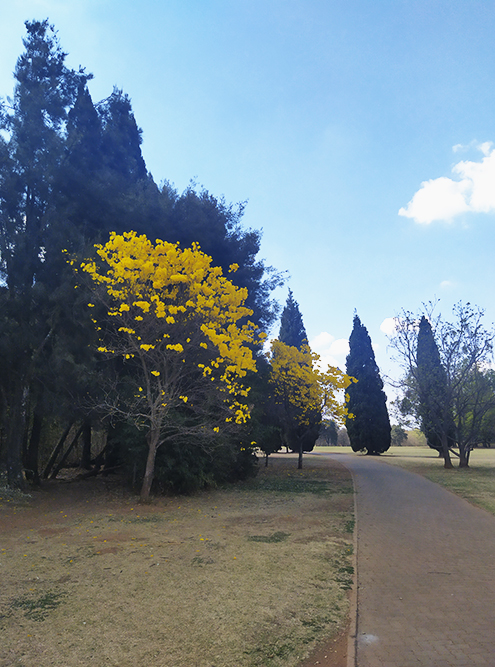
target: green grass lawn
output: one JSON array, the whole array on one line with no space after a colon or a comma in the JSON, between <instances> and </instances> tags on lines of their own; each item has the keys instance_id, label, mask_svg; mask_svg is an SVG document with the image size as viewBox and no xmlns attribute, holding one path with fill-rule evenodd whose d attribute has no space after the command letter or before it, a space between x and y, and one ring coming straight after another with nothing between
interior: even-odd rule
<instances>
[{"instance_id":1,"label":"green grass lawn","mask_svg":"<svg viewBox=\"0 0 495 667\"><path fill-rule=\"evenodd\" d=\"M444 469L443 462L434 450L426 447L391 447L386 453L380 456L380 460L393 465L397 465L413 472L417 473L455 493L475 505L486 510L495 515L495 449L476 449L471 453L469 469L456 468L449 470ZM331 447L322 447L315 450L323 452L352 452L351 448ZM452 456L454 466L458 466L458 458Z\"/></svg>"}]
</instances>

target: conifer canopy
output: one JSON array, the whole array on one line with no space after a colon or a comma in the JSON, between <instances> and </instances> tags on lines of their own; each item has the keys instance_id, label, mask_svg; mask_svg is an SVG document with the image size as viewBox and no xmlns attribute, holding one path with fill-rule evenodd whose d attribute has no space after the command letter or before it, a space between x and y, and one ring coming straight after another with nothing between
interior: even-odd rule
<instances>
[{"instance_id":1,"label":"conifer canopy","mask_svg":"<svg viewBox=\"0 0 495 667\"><path fill-rule=\"evenodd\" d=\"M356 314L353 328L349 341L350 350L346 362L347 374L355 378L357 382L350 385L347 390L349 398L347 407L349 414L346 420L346 426L353 451L364 451L368 454L379 454L388 450L391 442L391 429L383 385L372 347L370 338L366 328Z\"/></svg>"},{"instance_id":2,"label":"conifer canopy","mask_svg":"<svg viewBox=\"0 0 495 667\"><path fill-rule=\"evenodd\" d=\"M298 304L293 297L293 292L289 289L289 294L283 311L281 317L281 323L279 335L279 340L286 345L295 347L300 351L304 344L308 344L307 335Z\"/></svg>"}]
</instances>

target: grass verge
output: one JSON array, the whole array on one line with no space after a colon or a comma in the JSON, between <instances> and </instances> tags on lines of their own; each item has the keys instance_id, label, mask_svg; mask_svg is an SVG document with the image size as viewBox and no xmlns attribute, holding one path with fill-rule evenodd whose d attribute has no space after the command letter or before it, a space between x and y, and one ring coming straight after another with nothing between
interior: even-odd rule
<instances>
[{"instance_id":1,"label":"grass verge","mask_svg":"<svg viewBox=\"0 0 495 667\"><path fill-rule=\"evenodd\" d=\"M75 667L91 664L120 667L232 667L292 667L298 664L317 643L336 634L345 621L348 610L347 592L352 582L353 495L350 474L336 462L306 458L305 469L298 472L296 456L274 455L256 479L234 488L213 491L192 497L156 499L151 506L138 506L135 498L101 494L102 479L57 486L56 498L47 492L36 493L30 502L0 501L0 570L3 576L0 597L0 666Z\"/></svg>"}]
</instances>

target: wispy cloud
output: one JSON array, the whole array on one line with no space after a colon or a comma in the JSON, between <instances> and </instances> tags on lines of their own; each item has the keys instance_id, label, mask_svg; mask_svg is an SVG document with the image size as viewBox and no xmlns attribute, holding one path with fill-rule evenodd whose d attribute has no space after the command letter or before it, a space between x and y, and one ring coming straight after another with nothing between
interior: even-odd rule
<instances>
[{"instance_id":1,"label":"wispy cloud","mask_svg":"<svg viewBox=\"0 0 495 667\"><path fill-rule=\"evenodd\" d=\"M410 202L399 210L399 215L409 218L420 224L429 224L435 221L450 221L455 217L463 213L469 212L488 213L495 212L495 150L491 142L485 142L476 146L484 156L479 162L471 161L461 161L454 165L452 172L457 179L442 177L422 182L421 187L414 195ZM455 153L472 147L458 144L453 149Z\"/></svg>"}]
</instances>

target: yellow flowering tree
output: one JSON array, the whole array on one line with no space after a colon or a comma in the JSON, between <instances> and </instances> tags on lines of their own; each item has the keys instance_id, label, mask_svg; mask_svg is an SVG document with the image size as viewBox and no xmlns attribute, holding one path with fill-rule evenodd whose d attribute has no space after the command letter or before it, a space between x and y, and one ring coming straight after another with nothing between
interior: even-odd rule
<instances>
[{"instance_id":1,"label":"yellow flowering tree","mask_svg":"<svg viewBox=\"0 0 495 667\"><path fill-rule=\"evenodd\" d=\"M272 341L270 356L271 370L270 379L276 403L279 407L281 424L287 445L299 453L298 467L302 469L302 458L305 438L317 435L322 418L330 418L341 424L347 413L345 391L353 379L335 367L329 367L327 371L319 370L319 355L311 351L309 345L303 345L301 349L287 345L277 339Z\"/></svg>"},{"instance_id":2,"label":"yellow flowering tree","mask_svg":"<svg viewBox=\"0 0 495 667\"><path fill-rule=\"evenodd\" d=\"M244 304L248 290L236 287L197 245L182 250L178 245L159 240L153 243L144 235L129 232L121 235L112 232L106 245L96 245L98 259L83 261L76 269L89 275L94 303L88 303L100 339L98 351L109 358L119 358L122 369L120 376L126 378L129 390L108 392L105 408L112 414L129 418L138 426L146 426L148 451L141 496L145 502L149 497L154 476L156 453L161 444L180 436L213 447L222 434L243 423L250 417L246 398L250 389L242 384L247 372L256 370L251 348L263 338L248 319L252 313Z\"/></svg>"}]
</instances>

